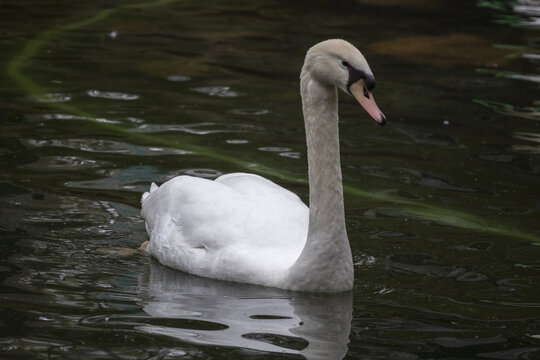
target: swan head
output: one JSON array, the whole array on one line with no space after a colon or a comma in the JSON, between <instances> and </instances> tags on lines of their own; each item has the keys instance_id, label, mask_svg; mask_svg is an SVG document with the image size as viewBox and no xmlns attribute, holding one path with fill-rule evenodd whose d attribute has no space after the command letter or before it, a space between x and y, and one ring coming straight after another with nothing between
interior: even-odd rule
<instances>
[{"instance_id":1,"label":"swan head","mask_svg":"<svg viewBox=\"0 0 540 360\"><path fill-rule=\"evenodd\" d=\"M354 96L371 117L381 125L385 124L386 118L375 103L372 92L375 87L375 78L365 58L359 50L347 41L339 39L331 39L319 43L310 48L307 52L301 76L307 75L325 85L339 88L348 94Z\"/></svg>"}]
</instances>

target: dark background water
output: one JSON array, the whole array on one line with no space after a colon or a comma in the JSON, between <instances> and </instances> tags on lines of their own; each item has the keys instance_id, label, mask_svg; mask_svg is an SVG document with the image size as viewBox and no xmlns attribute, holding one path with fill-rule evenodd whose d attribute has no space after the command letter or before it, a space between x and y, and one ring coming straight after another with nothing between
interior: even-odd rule
<instances>
[{"instance_id":1,"label":"dark background water","mask_svg":"<svg viewBox=\"0 0 540 360\"><path fill-rule=\"evenodd\" d=\"M342 359L540 359L540 194L539 3L535 1L278 1L177 1L140 3L125 1L7 1L0 3L1 82L0 187L0 359L185 359ZM376 100L390 121L384 129L374 125L351 98L341 95L340 122L348 231L355 263L356 278L353 293L330 295L303 294L202 279L170 270L134 251L147 237L139 213L139 198L153 180L159 183L182 173L211 178L235 170L263 174L307 199L305 144L297 79L306 49L320 40L343 37L362 49L377 79Z\"/></svg>"}]
</instances>

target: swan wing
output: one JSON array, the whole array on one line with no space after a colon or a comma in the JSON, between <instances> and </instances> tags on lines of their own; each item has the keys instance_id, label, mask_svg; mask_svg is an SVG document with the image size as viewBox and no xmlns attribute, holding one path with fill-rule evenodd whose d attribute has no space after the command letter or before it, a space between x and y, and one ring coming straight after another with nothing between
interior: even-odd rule
<instances>
[{"instance_id":1,"label":"swan wing","mask_svg":"<svg viewBox=\"0 0 540 360\"><path fill-rule=\"evenodd\" d=\"M151 240L147 251L164 264L183 271L207 277L269 285L275 285L298 257L305 244L308 224L308 209L296 195L268 180L256 175L237 173L222 176L214 181L190 176L180 176L170 180L159 187L152 185L149 193L143 195L142 214Z\"/></svg>"}]
</instances>

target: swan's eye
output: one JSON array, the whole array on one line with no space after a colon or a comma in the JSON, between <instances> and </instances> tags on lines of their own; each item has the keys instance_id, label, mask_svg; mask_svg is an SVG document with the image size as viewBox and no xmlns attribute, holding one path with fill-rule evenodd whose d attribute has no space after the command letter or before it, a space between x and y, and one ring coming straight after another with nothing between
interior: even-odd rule
<instances>
[{"instance_id":1,"label":"swan's eye","mask_svg":"<svg viewBox=\"0 0 540 360\"><path fill-rule=\"evenodd\" d=\"M346 68L349 69L347 68L351 68L350 64L347 62L343 60L341 60L341 65Z\"/></svg>"}]
</instances>

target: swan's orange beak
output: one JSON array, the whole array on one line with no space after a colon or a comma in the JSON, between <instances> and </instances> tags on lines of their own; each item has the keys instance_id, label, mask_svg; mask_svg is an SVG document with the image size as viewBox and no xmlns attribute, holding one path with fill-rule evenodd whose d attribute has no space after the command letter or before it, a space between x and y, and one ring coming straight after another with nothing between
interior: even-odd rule
<instances>
[{"instance_id":1,"label":"swan's orange beak","mask_svg":"<svg viewBox=\"0 0 540 360\"><path fill-rule=\"evenodd\" d=\"M371 92L367 88L364 83L364 79L360 79L354 83L349 86L349 90L356 99L368 113L371 117L381 125L385 125L386 119L384 115L380 110L377 105Z\"/></svg>"}]
</instances>

